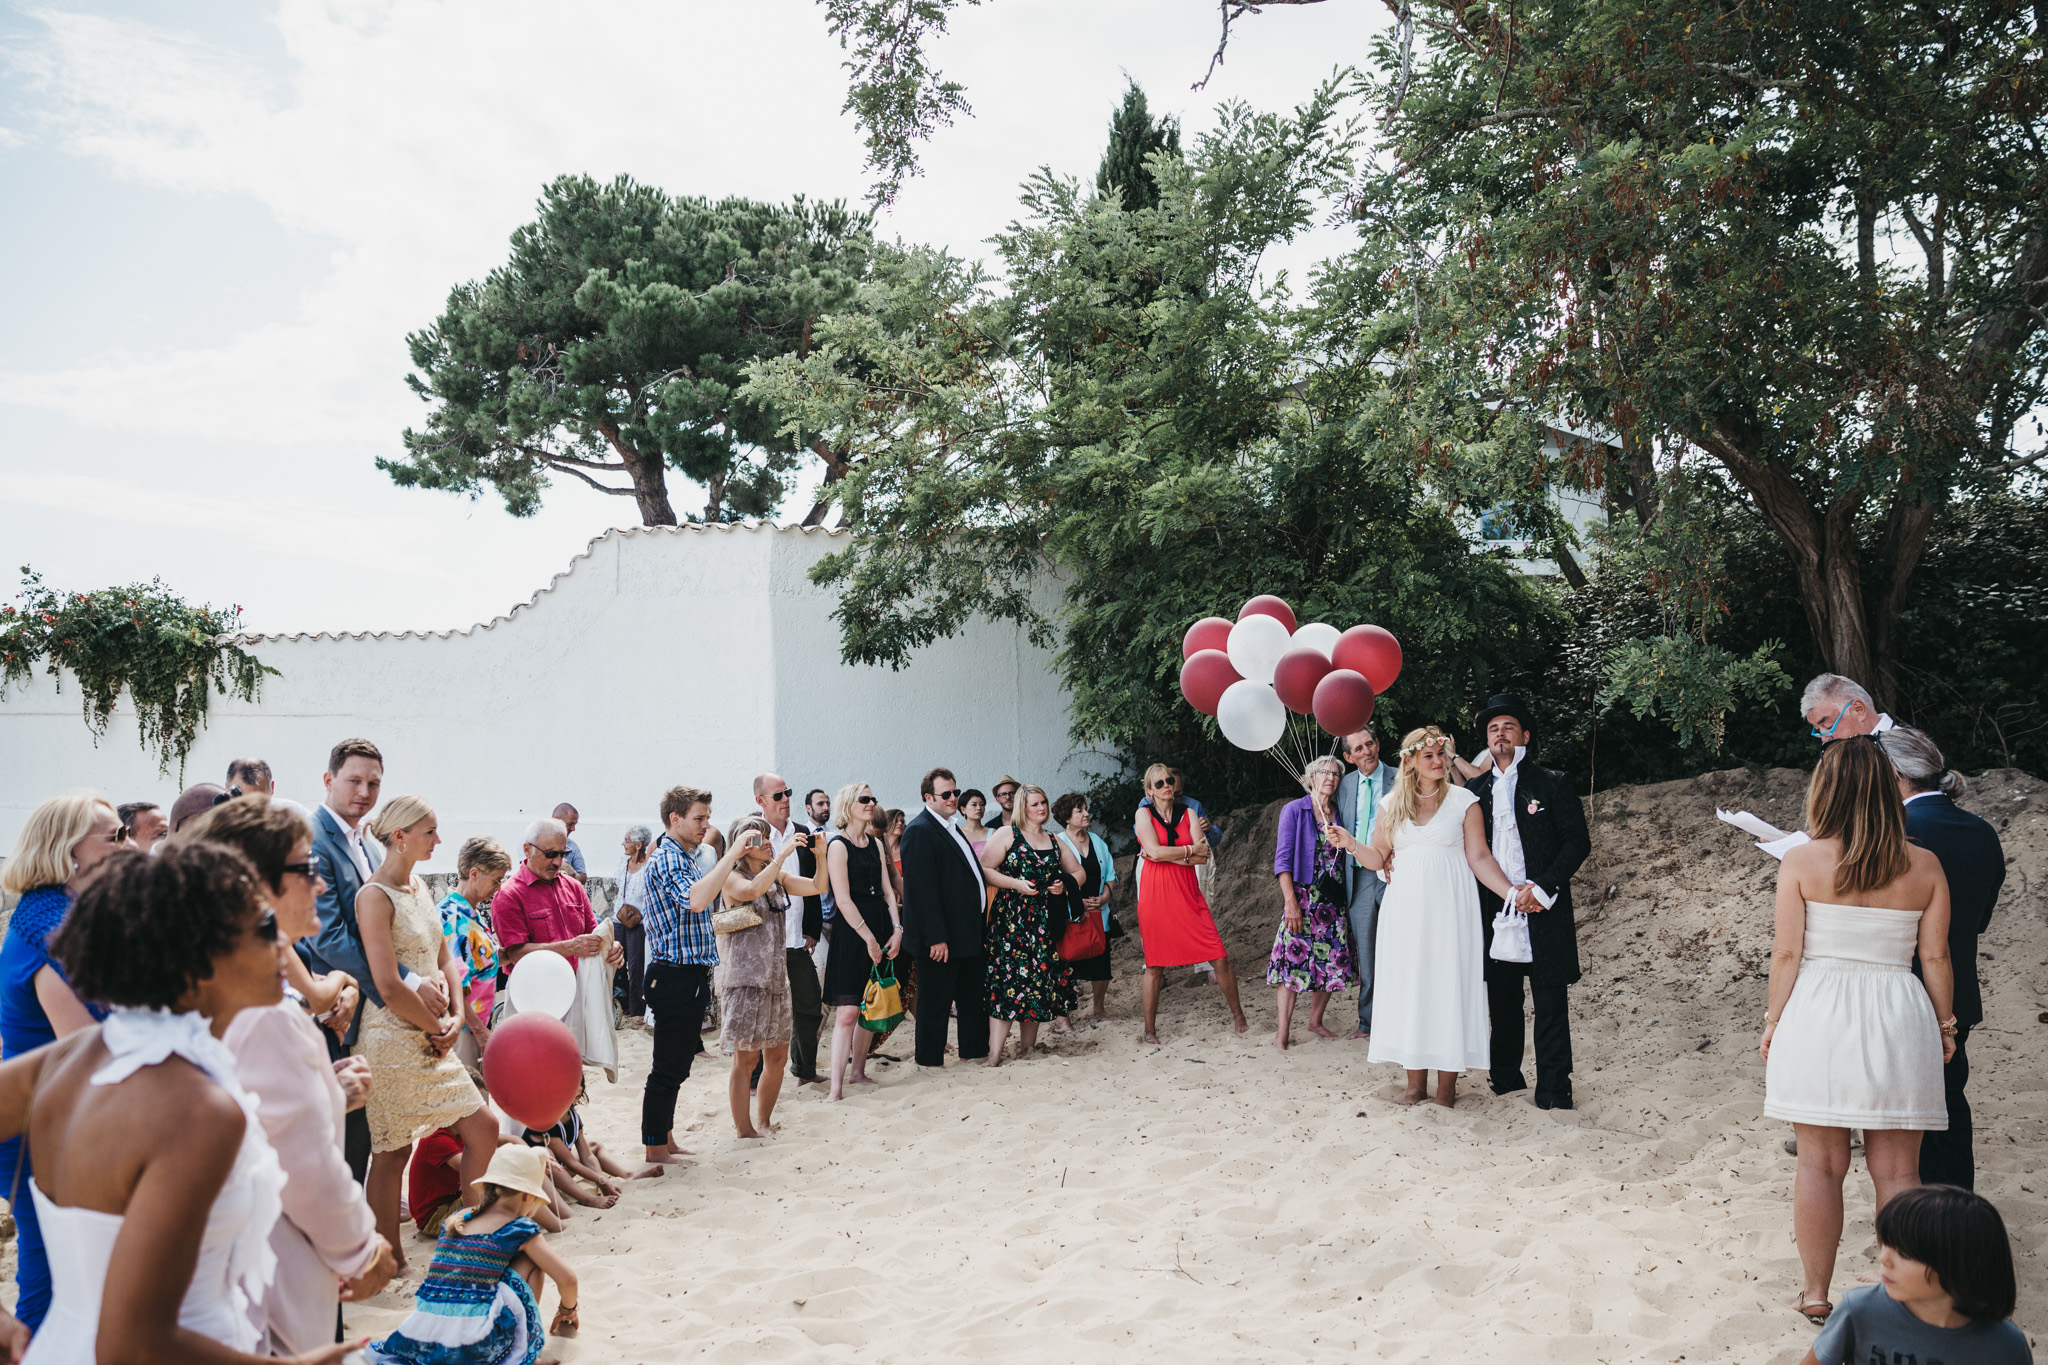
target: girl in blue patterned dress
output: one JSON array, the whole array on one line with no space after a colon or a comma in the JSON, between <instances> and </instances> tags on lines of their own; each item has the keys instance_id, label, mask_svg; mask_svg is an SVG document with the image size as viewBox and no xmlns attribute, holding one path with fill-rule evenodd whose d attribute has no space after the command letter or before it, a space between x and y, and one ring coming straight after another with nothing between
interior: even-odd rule
<instances>
[{"instance_id":1,"label":"girl in blue patterned dress","mask_svg":"<svg viewBox=\"0 0 2048 1365\"><path fill-rule=\"evenodd\" d=\"M541 1149L512 1144L498 1147L480 1184L483 1197L478 1209L447 1219L412 1312L392 1335L368 1348L377 1365L533 1365L543 1345L538 1297L542 1275L555 1279L562 1303L550 1330L558 1336L575 1332L578 1279L548 1244L532 1215L546 1203L546 1154Z\"/></svg>"}]
</instances>

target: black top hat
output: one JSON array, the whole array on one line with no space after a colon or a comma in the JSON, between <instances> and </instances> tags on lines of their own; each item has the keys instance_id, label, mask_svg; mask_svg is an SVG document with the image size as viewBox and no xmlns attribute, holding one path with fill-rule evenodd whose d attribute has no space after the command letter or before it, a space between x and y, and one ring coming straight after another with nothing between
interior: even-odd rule
<instances>
[{"instance_id":1,"label":"black top hat","mask_svg":"<svg viewBox=\"0 0 2048 1365\"><path fill-rule=\"evenodd\" d=\"M1483 731L1492 719L1505 715L1514 718L1528 731L1535 728L1525 705L1517 695L1510 693L1501 693L1491 697L1476 718L1475 727Z\"/></svg>"}]
</instances>

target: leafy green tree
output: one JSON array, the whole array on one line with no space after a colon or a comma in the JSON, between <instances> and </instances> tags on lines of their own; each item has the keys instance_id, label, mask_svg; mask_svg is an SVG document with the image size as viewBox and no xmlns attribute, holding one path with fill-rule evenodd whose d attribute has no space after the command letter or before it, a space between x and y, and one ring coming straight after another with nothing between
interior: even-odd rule
<instances>
[{"instance_id":1,"label":"leafy green tree","mask_svg":"<svg viewBox=\"0 0 2048 1365\"><path fill-rule=\"evenodd\" d=\"M926 45L946 32L950 11L961 4L978 5L981 0L819 0L826 7L828 27L850 53L844 65L852 77L844 110L854 114L866 135L868 168L878 176L868 198L877 209L893 204L905 179L920 173L914 144L970 112L961 85L945 79L926 59Z\"/></svg>"},{"instance_id":2,"label":"leafy green tree","mask_svg":"<svg viewBox=\"0 0 2048 1365\"><path fill-rule=\"evenodd\" d=\"M1026 186L1024 217L996 240L1008 288L938 251L884 252L853 309L819 320L812 354L757 363L749 391L855 454L841 491L854 541L818 565L813 577L843 589L838 615L848 659L904 666L913 651L978 615L1017 622L1054 649L1071 699L1074 739L1124 758L1166 756L1189 767L1219 800L1284 791L1285 777L1262 757L1233 750L1177 694L1181 634L1195 617L1234 609L1259 590L1287 595L1305 618L1384 623L1406 641L1410 662L1381 712L1391 726L1457 716L1488 684L1517 675L1536 640L1552 640L1562 616L1544 591L1472 548L1444 502L1420 487L1406 461L1372 459L1402 402L1378 331L1356 332L1340 366L1302 360L1335 352L1318 313L1260 278L1265 249L1311 223L1348 179L1350 135L1329 89L1287 119L1228 107L1188 160L1156 151L1147 162L1159 203L1135 209L1043 171Z\"/></svg>"},{"instance_id":3,"label":"leafy green tree","mask_svg":"<svg viewBox=\"0 0 2048 1365\"><path fill-rule=\"evenodd\" d=\"M1128 85L1124 99L1111 122L1108 143L1097 173L1096 186L1098 194L1119 193L1126 209L1139 210L1156 207L1160 196L1148 163L1151 157L1161 154L1178 159L1181 154L1179 121L1171 116L1152 119L1144 92L1133 79Z\"/></svg>"},{"instance_id":4,"label":"leafy green tree","mask_svg":"<svg viewBox=\"0 0 2048 1365\"><path fill-rule=\"evenodd\" d=\"M159 580L83 593L56 591L24 565L18 605L0 605L0 687L27 681L39 665L54 679L69 671L81 687L85 721L96 742L103 737L123 691L135 707L142 744L156 755L161 773L168 775L175 765L181 782L185 760L207 718L211 691L254 702L264 676L278 674L233 642L242 610L189 605Z\"/></svg>"},{"instance_id":5,"label":"leafy green tree","mask_svg":"<svg viewBox=\"0 0 2048 1365\"><path fill-rule=\"evenodd\" d=\"M868 219L840 205L675 198L623 176L606 185L585 177L561 177L542 192L537 220L513 233L510 259L482 281L457 286L438 321L407 339L416 371L407 381L432 408L423 427L405 432L406 458L378 461L398 485L478 493L489 484L514 516L534 514L551 475L568 475L606 493L634 498L644 525L676 524L666 481L670 469L707 486L706 522L767 515L778 505L800 452L779 430L781 415L740 393L746 365L765 356L807 352L815 318L848 302L872 250Z\"/></svg>"},{"instance_id":6,"label":"leafy green tree","mask_svg":"<svg viewBox=\"0 0 2048 1365\"><path fill-rule=\"evenodd\" d=\"M1487 400L1604 424L1622 436L1642 518L1654 511L1653 454L1669 467L1700 455L1718 466L1786 549L1821 661L1865 681L1887 703L1899 697L1898 621L1940 510L1959 495L1995 492L2047 455L2035 420L2048 367L2041 322L2048 314L2048 104L2027 93L2041 78L2045 12L2002 0L1946 8L1820 5L1801 0L1739 6L1656 0L1620 7L1565 0L1502 7L1425 0L1414 5L1422 50L1382 38L1368 94L1385 109L1393 152L1357 197L1367 228L1407 249L1417 361Z\"/></svg>"}]
</instances>

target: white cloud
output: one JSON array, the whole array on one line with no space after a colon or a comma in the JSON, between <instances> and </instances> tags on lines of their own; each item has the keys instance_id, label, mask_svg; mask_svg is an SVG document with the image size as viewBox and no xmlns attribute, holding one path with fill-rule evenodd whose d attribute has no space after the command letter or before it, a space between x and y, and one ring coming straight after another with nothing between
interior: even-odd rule
<instances>
[{"instance_id":1,"label":"white cloud","mask_svg":"<svg viewBox=\"0 0 2048 1365\"><path fill-rule=\"evenodd\" d=\"M11 150L26 145L27 139L20 133L4 126L0 126L0 150Z\"/></svg>"}]
</instances>

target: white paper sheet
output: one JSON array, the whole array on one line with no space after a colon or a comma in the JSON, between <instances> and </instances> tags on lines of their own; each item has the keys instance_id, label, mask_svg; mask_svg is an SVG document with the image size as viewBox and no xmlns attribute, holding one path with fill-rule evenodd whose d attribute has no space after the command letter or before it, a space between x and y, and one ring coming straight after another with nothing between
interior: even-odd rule
<instances>
[{"instance_id":1,"label":"white paper sheet","mask_svg":"<svg viewBox=\"0 0 2048 1365\"><path fill-rule=\"evenodd\" d=\"M1810 841L1809 836L1802 832L1785 832L1747 811L1731 812L1717 808L1716 814L1719 819L1744 831L1757 840L1757 847L1772 857L1781 860L1788 851Z\"/></svg>"}]
</instances>

